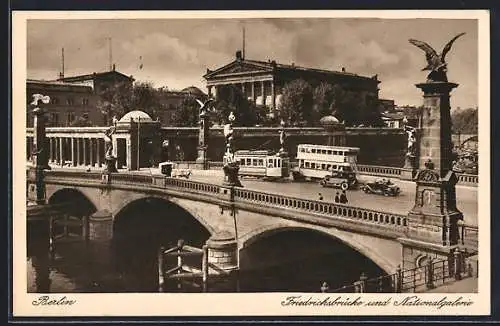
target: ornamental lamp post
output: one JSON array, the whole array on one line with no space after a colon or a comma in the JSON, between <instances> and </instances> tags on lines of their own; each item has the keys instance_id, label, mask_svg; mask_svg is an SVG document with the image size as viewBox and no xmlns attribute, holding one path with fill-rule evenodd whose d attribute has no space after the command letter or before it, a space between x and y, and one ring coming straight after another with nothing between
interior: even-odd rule
<instances>
[{"instance_id":1,"label":"ornamental lamp post","mask_svg":"<svg viewBox=\"0 0 500 326\"><path fill-rule=\"evenodd\" d=\"M50 101L50 97L39 94L33 94L33 100L30 104L35 107L32 111L34 115L34 128L35 132L34 137L34 147L35 149L33 154L34 158L36 187L36 204L45 204L46 199L45 196L44 170L49 170L51 169L48 163L48 153L46 137L46 125L45 110L38 105L40 101L44 104L48 104Z\"/></svg>"}]
</instances>

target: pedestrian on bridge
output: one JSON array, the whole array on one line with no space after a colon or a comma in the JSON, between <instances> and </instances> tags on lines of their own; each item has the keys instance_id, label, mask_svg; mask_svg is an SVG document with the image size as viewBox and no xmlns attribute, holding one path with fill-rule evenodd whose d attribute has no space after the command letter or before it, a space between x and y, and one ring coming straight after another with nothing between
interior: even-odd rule
<instances>
[{"instance_id":1,"label":"pedestrian on bridge","mask_svg":"<svg viewBox=\"0 0 500 326\"><path fill-rule=\"evenodd\" d=\"M335 203L339 203L340 201L339 191L338 193L337 191L334 199Z\"/></svg>"},{"instance_id":2,"label":"pedestrian on bridge","mask_svg":"<svg viewBox=\"0 0 500 326\"><path fill-rule=\"evenodd\" d=\"M348 201L345 190L343 190L341 194L339 199L340 201L340 203L345 204L349 203L348 202Z\"/></svg>"}]
</instances>

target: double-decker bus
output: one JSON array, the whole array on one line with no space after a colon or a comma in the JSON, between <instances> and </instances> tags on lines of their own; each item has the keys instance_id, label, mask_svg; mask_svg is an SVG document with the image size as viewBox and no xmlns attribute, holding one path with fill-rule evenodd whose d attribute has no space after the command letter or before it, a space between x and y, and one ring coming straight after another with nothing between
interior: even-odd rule
<instances>
[{"instance_id":1,"label":"double-decker bus","mask_svg":"<svg viewBox=\"0 0 500 326\"><path fill-rule=\"evenodd\" d=\"M333 146L306 144L299 144L297 150L297 165L293 171L293 175L294 179L300 179L304 178L313 180L317 179L321 179L335 171L344 172L351 172L357 174L357 156L360 149L356 147Z\"/></svg>"},{"instance_id":2,"label":"double-decker bus","mask_svg":"<svg viewBox=\"0 0 500 326\"><path fill-rule=\"evenodd\" d=\"M235 161L239 162L239 176L245 176L258 177L266 179L274 179L287 178L289 177L290 167L289 158L286 153L274 153L268 150L237 150L234 155Z\"/></svg>"}]
</instances>

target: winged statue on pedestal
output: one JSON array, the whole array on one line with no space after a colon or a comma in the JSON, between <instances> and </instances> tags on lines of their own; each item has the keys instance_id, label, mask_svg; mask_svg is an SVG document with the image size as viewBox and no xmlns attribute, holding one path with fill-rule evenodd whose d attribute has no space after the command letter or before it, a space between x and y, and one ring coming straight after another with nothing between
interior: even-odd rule
<instances>
[{"instance_id":1,"label":"winged statue on pedestal","mask_svg":"<svg viewBox=\"0 0 500 326\"><path fill-rule=\"evenodd\" d=\"M427 78L429 82L447 82L447 64L445 60L446 55L451 49L452 45L457 39L466 33L460 33L450 40L445 46L439 55L430 45L425 42L413 39L409 39L409 42L423 50L425 53L427 62L427 66L422 69L423 72L427 70L431 71Z\"/></svg>"}]
</instances>

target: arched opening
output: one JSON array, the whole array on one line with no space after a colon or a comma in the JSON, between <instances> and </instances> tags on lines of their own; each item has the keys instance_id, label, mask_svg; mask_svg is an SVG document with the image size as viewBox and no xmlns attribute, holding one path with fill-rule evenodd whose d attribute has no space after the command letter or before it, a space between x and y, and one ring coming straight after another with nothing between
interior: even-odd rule
<instances>
[{"instance_id":1,"label":"arched opening","mask_svg":"<svg viewBox=\"0 0 500 326\"><path fill-rule=\"evenodd\" d=\"M158 288L157 255L160 246L164 246L166 250L176 245L179 239L184 240L185 244L200 248L210 236L209 231L189 213L181 207L169 201L159 198L144 198L132 202L123 208L115 217L113 228L112 250L117 271L124 280L125 291L140 292L156 292ZM177 263L176 257L167 257L166 266L172 266ZM200 262L190 261L186 259L184 263L200 264ZM194 260L201 260L197 257L190 257Z\"/></svg>"},{"instance_id":2,"label":"arched opening","mask_svg":"<svg viewBox=\"0 0 500 326\"><path fill-rule=\"evenodd\" d=\"M268 292L273 291L288 292L319 292L322 282L327 282L332 290L347 285L351 285L360 278L362 272L369 278L387 275L385 271L372 260L340 240L328 234L314 230L299 228L279 228L266 231L250 239L240 251L240 288L242 292Z\"/></svg>"}]
</instances>

